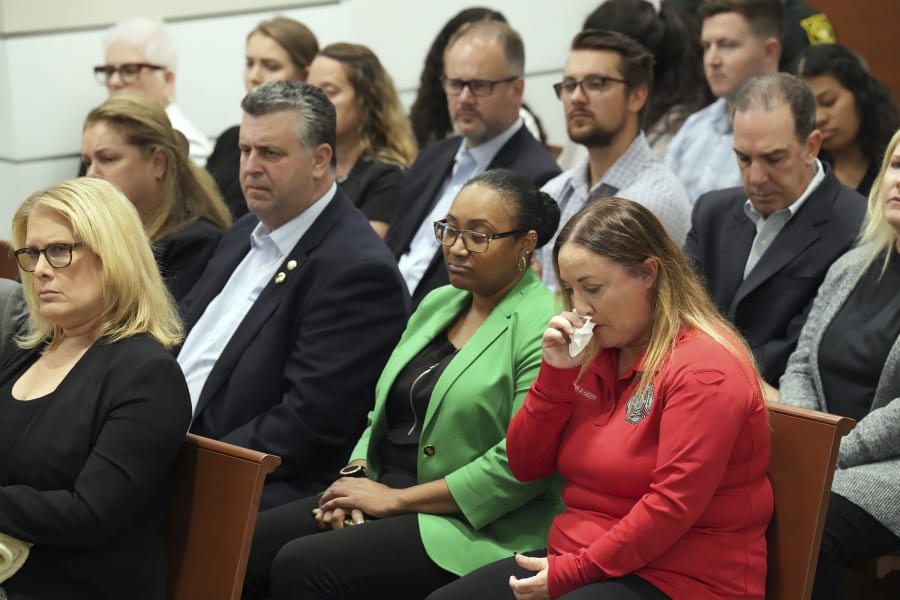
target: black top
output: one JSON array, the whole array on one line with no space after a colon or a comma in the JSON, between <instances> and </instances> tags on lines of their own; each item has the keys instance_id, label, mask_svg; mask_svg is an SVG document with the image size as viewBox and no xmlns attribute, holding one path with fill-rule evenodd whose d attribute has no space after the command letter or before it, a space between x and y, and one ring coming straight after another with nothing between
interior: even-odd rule
<instances>
[{"instance_id":1,"label":"black top","mask_svg":"<svg viewBox=\"0 0 900 600\"><path fill-rule=\"evenodd\" d=\"M210 221L203 219L200 219L154 244L154 254L162 276L169 290L177 302L184 298L202 274L223 233L219 227Z\"/></svg>"},{"instance_id":2,"label":"black top","mask_svg":"<svg viewBox=\"0 0 900 600\"><path fill-rule=\"evenodd\" d=\"M867 198L868 198L871 188L875 181L879 172L880 166L878 161L871 161L869 166L860 182L856 188L856 191Z\"/></svg>"},{"instance_id":3,"label":"black top","mask_svg":"<svg viewBox=\"0 0 900 600\"><path fill-rule=\"evenodd\" d=\"M854 289L824 332L819 350L819 367L826 402L829 412L859 420L870 412L875 393L886 359L900 332L900 259L895 250L887 269L882 276L882 258L877 259L862 276Z\"/></svg>"},{"instance_id":4,"label":"black top","mask_svg":"<svg viewBox=\"0 0 900 600\"><path fill-rule=\"evenodd\" d=\"M858 193L867 198L874 182L878 175L880 167L880 161L870 161L866 171L855 189ZM830 154L825 150L820 150L818 157L821 160L826 162L833 167L833 159Z\"/></svg>"},{"instance_id":5,"label":"black top","mask_svg":"<svg viewBox=\"0 0 900 600\"><path fill-rule=\"evenodd\" d=\"M391 223L405 177L405 169L395 164L388 163L378 160L368 160L360 158L355 163L347 177L339 180L340 188L350 199L366 216L371 221L380 221Z\"/></svg>"},{"instance_id":6,"label":"black top","mask_svg":"<svg viewBox=\"0 0 900 600\"><path fill-rule=\"evenodd\" d=\"M217 139L213 150L206 163L206 168L215 180L224 199L235 220L248 211L240 184L239 174L240 152L238 145L240 127L236 125L225 130Z\"/></svg>"},{"instance_id":7,"label":"black top","mask_svg":"<svg viewBox=\"0 0 900 600\"><path fill-rule=\"evenodd\" d=\"M8 471L9 463L12 453L22 434L27 427L45 399L53 395L53 394L29 401L22 401L15 399L12 395L12 388L16 380L11 378L0 387L0 485L8 485Z\"/></svg>"},{"instance_id":8,"label":"black top","mask_svg":"<svg viewBox=\"0 0 900 600\"><path fill-rule=\"evenodd\" d=\"M382 457L382 474L379 480L391 487L409 487L417 482L418 445L427 408L436 383L457 352L445 333L437 336L399 372L387 396L385 408L387 421L387 428L379 449Z\"/></svg>"},{"instance_id":9,"label":"black top","mask_svg":"<svg viewBox=\"0 0 900 600\"><path fill-rule=\"evenodd\" d=\"M35 545L21 570L1 585L11 599L122 600L165 600L165 573L164 536L169 474L190 421L191 401L182 371L174 357L146 333L111 342L104 338L94 343L68 372L51 396L45 397L8 459L7 485L0 486L0 531ZM37 360L43 347L4 353L0 385L9 385Z\"/></svg>"}]
</instances>

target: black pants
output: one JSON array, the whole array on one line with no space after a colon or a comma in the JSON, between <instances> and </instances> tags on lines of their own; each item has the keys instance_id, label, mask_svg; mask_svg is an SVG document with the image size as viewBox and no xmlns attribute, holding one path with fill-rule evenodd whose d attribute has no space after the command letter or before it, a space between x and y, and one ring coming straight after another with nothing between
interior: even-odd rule
<instances>
[{"instance_id":1,"label":"black pants","mask_svg":"<svg viewBox=\"0 0 900 600\"><path fill-rule=\"evenodd\" d=\"M342 529L322 532L317 526L311 511L319 505L316 496L261 512L256 527L245 581L243 599L252 600L270 597L274 600L407 599L411 600L422 599L432 591L456 579L456 575L442 569L430 560L422 543L416 515L411 514L370 521Z\"/></svg>"},{"instance_id":2,"label":"black pants","mask_svg":"<svg viewBox=\"0 0 900 600\"><path fill-rule=\"evenodd\" d=\"M510 557L487 565L440 589L428 596L426 600L514 600L514 596L508 584L509 576L514 575L520 579L532 576L533 572L523 569L516 564L514 558ZM557 600L671 600L654 585L635 575L628 575L623 577L587 585L562 596ZM526 553L530 556L546 556L546 551Z\"/></svg>"},{"instance_id":3,"label":"black pants","mask_svg":"<svg viewBox=\"0 0 900 600\"><path fill-rule=\"evenodd\" d=\"M825 524L812 595L812 600L838 600L841 596L841 571L844 565L874 558L880 555L900 550L900 539L873 517L852 502L837 494L831 493Z\"/></svg>"}]
</instances>

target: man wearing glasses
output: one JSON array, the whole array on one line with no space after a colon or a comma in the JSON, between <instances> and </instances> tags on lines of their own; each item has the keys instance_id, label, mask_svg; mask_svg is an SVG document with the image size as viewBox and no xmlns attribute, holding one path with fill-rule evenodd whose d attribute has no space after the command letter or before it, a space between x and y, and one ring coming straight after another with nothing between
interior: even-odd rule
<instances>
[{"instance_id":1,"label":"man wearing glasses","mask_svg":"<svg viewBox=\"0 0 900 600\"><path fill-rule=\"evenodd\" d=\"M214 147L207 136L189 121L174 101L176 51L174 43L163 22L155 19L137 18L116 23L107 33L104 39L105 63L94 67L95 76L99 83L106 86L110 96L125 92L142 94L153 99L164 107L174 129L180 131L188 139L190 158L202 167Z\"/></svg>"},{"instance_id":2,"label":"man wearing glasses","mask_svg":"<svg viewBox=\"0 0 900 600\"><path fill-rule=\"evenodd\" d=\"M548 182L542 189L559 202L561 213L560 228L587 203L615 196L642 203L655 214L677 244L684 244L690 225L690 204L684 187L653 153L640 127L640 119L652 86L652 55L630 37L614 32L588 30L580 33L574 38L562 81L553 86L562 103L570 140L586 147L589 155L581 163ZM535 252L534 259L540 266L542 278L552 290L556 286L551 256L555 239Z\"/></svg>"},{"instance_id":3,"label":"man wearing glasses","mask_svg":"<svg viewBox=\"0 0 900 600\"><path fill-rule=\"evenodd\" d=\"M480 21L463 28L452 37L445 52L443 85L448 101L448 109L458 135L432 144L424 149L408 172L393 223L385 240L399 261L400 269L416 306L429 291L448 283L448 278L434 230L434 222L445 217L454 198L464 183L473 176L490 169L505 168L521 173L540 185L560 172L549 152L527 130L519 116L524 87L524 48L520 35L505 23L494 21Z\"/></svg>"}]
</instances>

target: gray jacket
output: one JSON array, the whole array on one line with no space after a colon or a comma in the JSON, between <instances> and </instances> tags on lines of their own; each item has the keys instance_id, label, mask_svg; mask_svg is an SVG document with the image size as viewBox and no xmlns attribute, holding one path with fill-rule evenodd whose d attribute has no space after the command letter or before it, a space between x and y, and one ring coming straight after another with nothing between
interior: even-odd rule
<instances>
[{"instance_id":1,"label":"gray jacket","mask_svg":"<svg viewBox=\"0 0 900 600\"><path fill-rule=\"evenodd\" d=\"M900 338L894 342L881 372L871 410L841 442L832 491L846 498L862 508L895 534L900 537ZM797 348L790 357L786 370L780 381L780 402L827 412L818 363L818 350L825 330L864 274L864 263L868 248L863 247L850 250L833 264L819 290L800 336Z\"/></svg>"},{"instance_id":2,"label":"gray jacket","mask_svg":"<svg viewBox=\"0 0 900 600\"><path fill-rule=\"evenodd\" d=\"M0 352L13 342L15 336L24 333L27 327L28 309L24 299L21 284L12 280L0 278Z\"/></svg>"}]
</instances>

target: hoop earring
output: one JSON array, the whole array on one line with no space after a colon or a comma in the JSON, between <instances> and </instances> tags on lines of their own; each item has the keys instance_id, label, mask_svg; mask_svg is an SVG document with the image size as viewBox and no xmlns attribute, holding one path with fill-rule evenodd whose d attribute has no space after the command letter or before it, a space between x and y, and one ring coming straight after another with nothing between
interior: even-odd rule
<instances>
[{"instance_id":1,"label":"hoop earring","mask_svg":"<svg viewBox=\"0 0 900 600\"><path fill-rule=\"evenodd\" d=\"M528 265L527 262L526 256L524 254L519 257L518 264L518 268L519 272L524 272Z\"/></svg>"}]
</instances>

